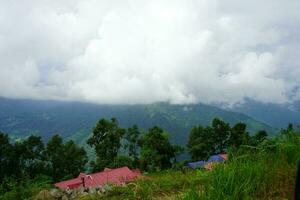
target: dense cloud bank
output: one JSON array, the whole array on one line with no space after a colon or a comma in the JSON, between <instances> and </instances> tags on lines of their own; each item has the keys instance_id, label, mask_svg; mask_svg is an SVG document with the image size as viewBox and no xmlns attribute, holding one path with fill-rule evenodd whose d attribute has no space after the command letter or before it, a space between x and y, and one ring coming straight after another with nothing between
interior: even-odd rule
<instances>
[{"instance_id":1,"label":"dense cloud bank","mask_svg":"<svg viewBox=\"0 0 300 200\"><path fill-rule=\"evenodd\" d=\"M300 99L300 62L299 58L300 44L300 0L242 0L189 0L185 1L179 0L146 1L136 0L83 0L25 0L0 0L0 96L23 98L72 100L106 103L149 103L159 101L168 101L172 103L222 103L230 105L243 102L246 97L260 102L287 103Z\"/></svg>"}]
</instances>

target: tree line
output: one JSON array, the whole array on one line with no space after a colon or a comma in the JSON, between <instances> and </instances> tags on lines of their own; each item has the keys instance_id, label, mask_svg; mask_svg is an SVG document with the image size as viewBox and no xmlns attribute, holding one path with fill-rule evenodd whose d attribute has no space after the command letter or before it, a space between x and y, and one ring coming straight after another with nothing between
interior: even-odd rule
<instances>
[{"instance_id":1,"label":"tree line","mask_svg":"<svg viewBox=\"0 0 300 200\"><path fill-rule=\"evenodd\" d=\"M0 132L0 179L2 183L7 178L21 179L28 178L32 179L39 175L45 175L51 177L53 181L69 178L76 176L83 170L88 159L84 148L77 145L71 140L64 143L62 138L58 135L54 135L45 146L41 137L32 135L23 140L12 143L7 134Z\"/></svg>"},{"instance_id":2,"label":"tree line","mask_svg":"<svg viewBox=\"0 0 300 200\"><path fill-rule=\"evenodd\" d=\"M191 160L201 160L206 159L211 155L225 152L230 148L238 148L242 145L248 145L255 146L267 139L267 133L261 130L252 136L247 132L246 124L240 122L233 126L217 118L212 121L211 125L207 126L194 126L191 130L186 148L170 142L168 133L158 126L153 127L144 132L136 125L134 125L125 129L119 126L117 119L114 118L110 119L101 119L97 122L87 143L95 152L96 156L95 160L89 161L87 154L84 148L77 145L74 141L70 140L64 142L60 135L54 135L45 145L41 137L32 135L25 139L15 142L11 141L7 134L0 132L0 184L9 178L20 179L24 178L31 179L41 175L49 176L53 182L75 177L82 171L86 171L87 167L93 172L102 170L106 167L116 168L115 167L127 166L131 168L139 168L145 171L153 171L167 169L176 165L178 156L186 150L191 156Z\"/></svg>"}]
</instances>

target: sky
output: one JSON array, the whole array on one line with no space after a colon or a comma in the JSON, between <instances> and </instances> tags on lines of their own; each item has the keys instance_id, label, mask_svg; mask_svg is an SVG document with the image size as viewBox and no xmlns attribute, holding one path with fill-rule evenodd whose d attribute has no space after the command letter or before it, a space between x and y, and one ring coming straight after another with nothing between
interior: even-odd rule
<instances>
[{"instance_id":1,"label":"sky","mask_svg":"<svg viewBox=\"0 0 300 200\"><path fill-rule=\"evenodd\" d=\"M247 98L260 102L282 104L291 103L300 99L300 0L167 0L9 0L0 0L0 97L80 101L110 104L142 104L165 101L175 104L204 103L210 104L221 103L227 105L235 105L243 103Z\"/></svg>"}]
</instances>

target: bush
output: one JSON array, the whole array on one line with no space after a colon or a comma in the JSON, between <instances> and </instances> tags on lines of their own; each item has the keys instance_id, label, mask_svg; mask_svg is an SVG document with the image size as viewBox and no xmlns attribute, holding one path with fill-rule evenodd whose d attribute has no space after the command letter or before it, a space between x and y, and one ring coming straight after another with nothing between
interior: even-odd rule
<instances>
[{"instance_id":1,"label":"bush","mask_svg":"<svg viewBox=\"0 0 300 200\"><path fill-rule=\"evenodd\" d=\"M19 181L13 180L7 180L3 183L2 183L0 191L1 191L0 196L0 200L21 200L28 199L33 196L40 192L43 189L50 188L50 178L45 176L40 176L32 180L17 180Z\"/></svg>"}]
</instances>

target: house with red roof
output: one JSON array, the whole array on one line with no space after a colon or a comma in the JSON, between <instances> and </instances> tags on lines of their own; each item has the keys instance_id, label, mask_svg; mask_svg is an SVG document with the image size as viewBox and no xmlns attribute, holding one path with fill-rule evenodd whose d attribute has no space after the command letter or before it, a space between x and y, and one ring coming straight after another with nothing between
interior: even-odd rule
<instances>
[{"instance_id":1,"label":"house with red roof","mask_svg":"<svg viewBox=\"0 0 300 200\"><path fill-rule=\"evenodd\" d=\"M141 177L141 173L138 169L134 170L131 170L127 167L121 167L123 168L112 169L106 168L104 171L96 173L90 174L80 173L79 176L73 179L68 180L57 183L55 183L55 186L59 188L64 190L68 189L89 188L95 188L100 187L106 184L110 184L121 185L125 184L139 177Z\"/></svg>"}]
</instances>

